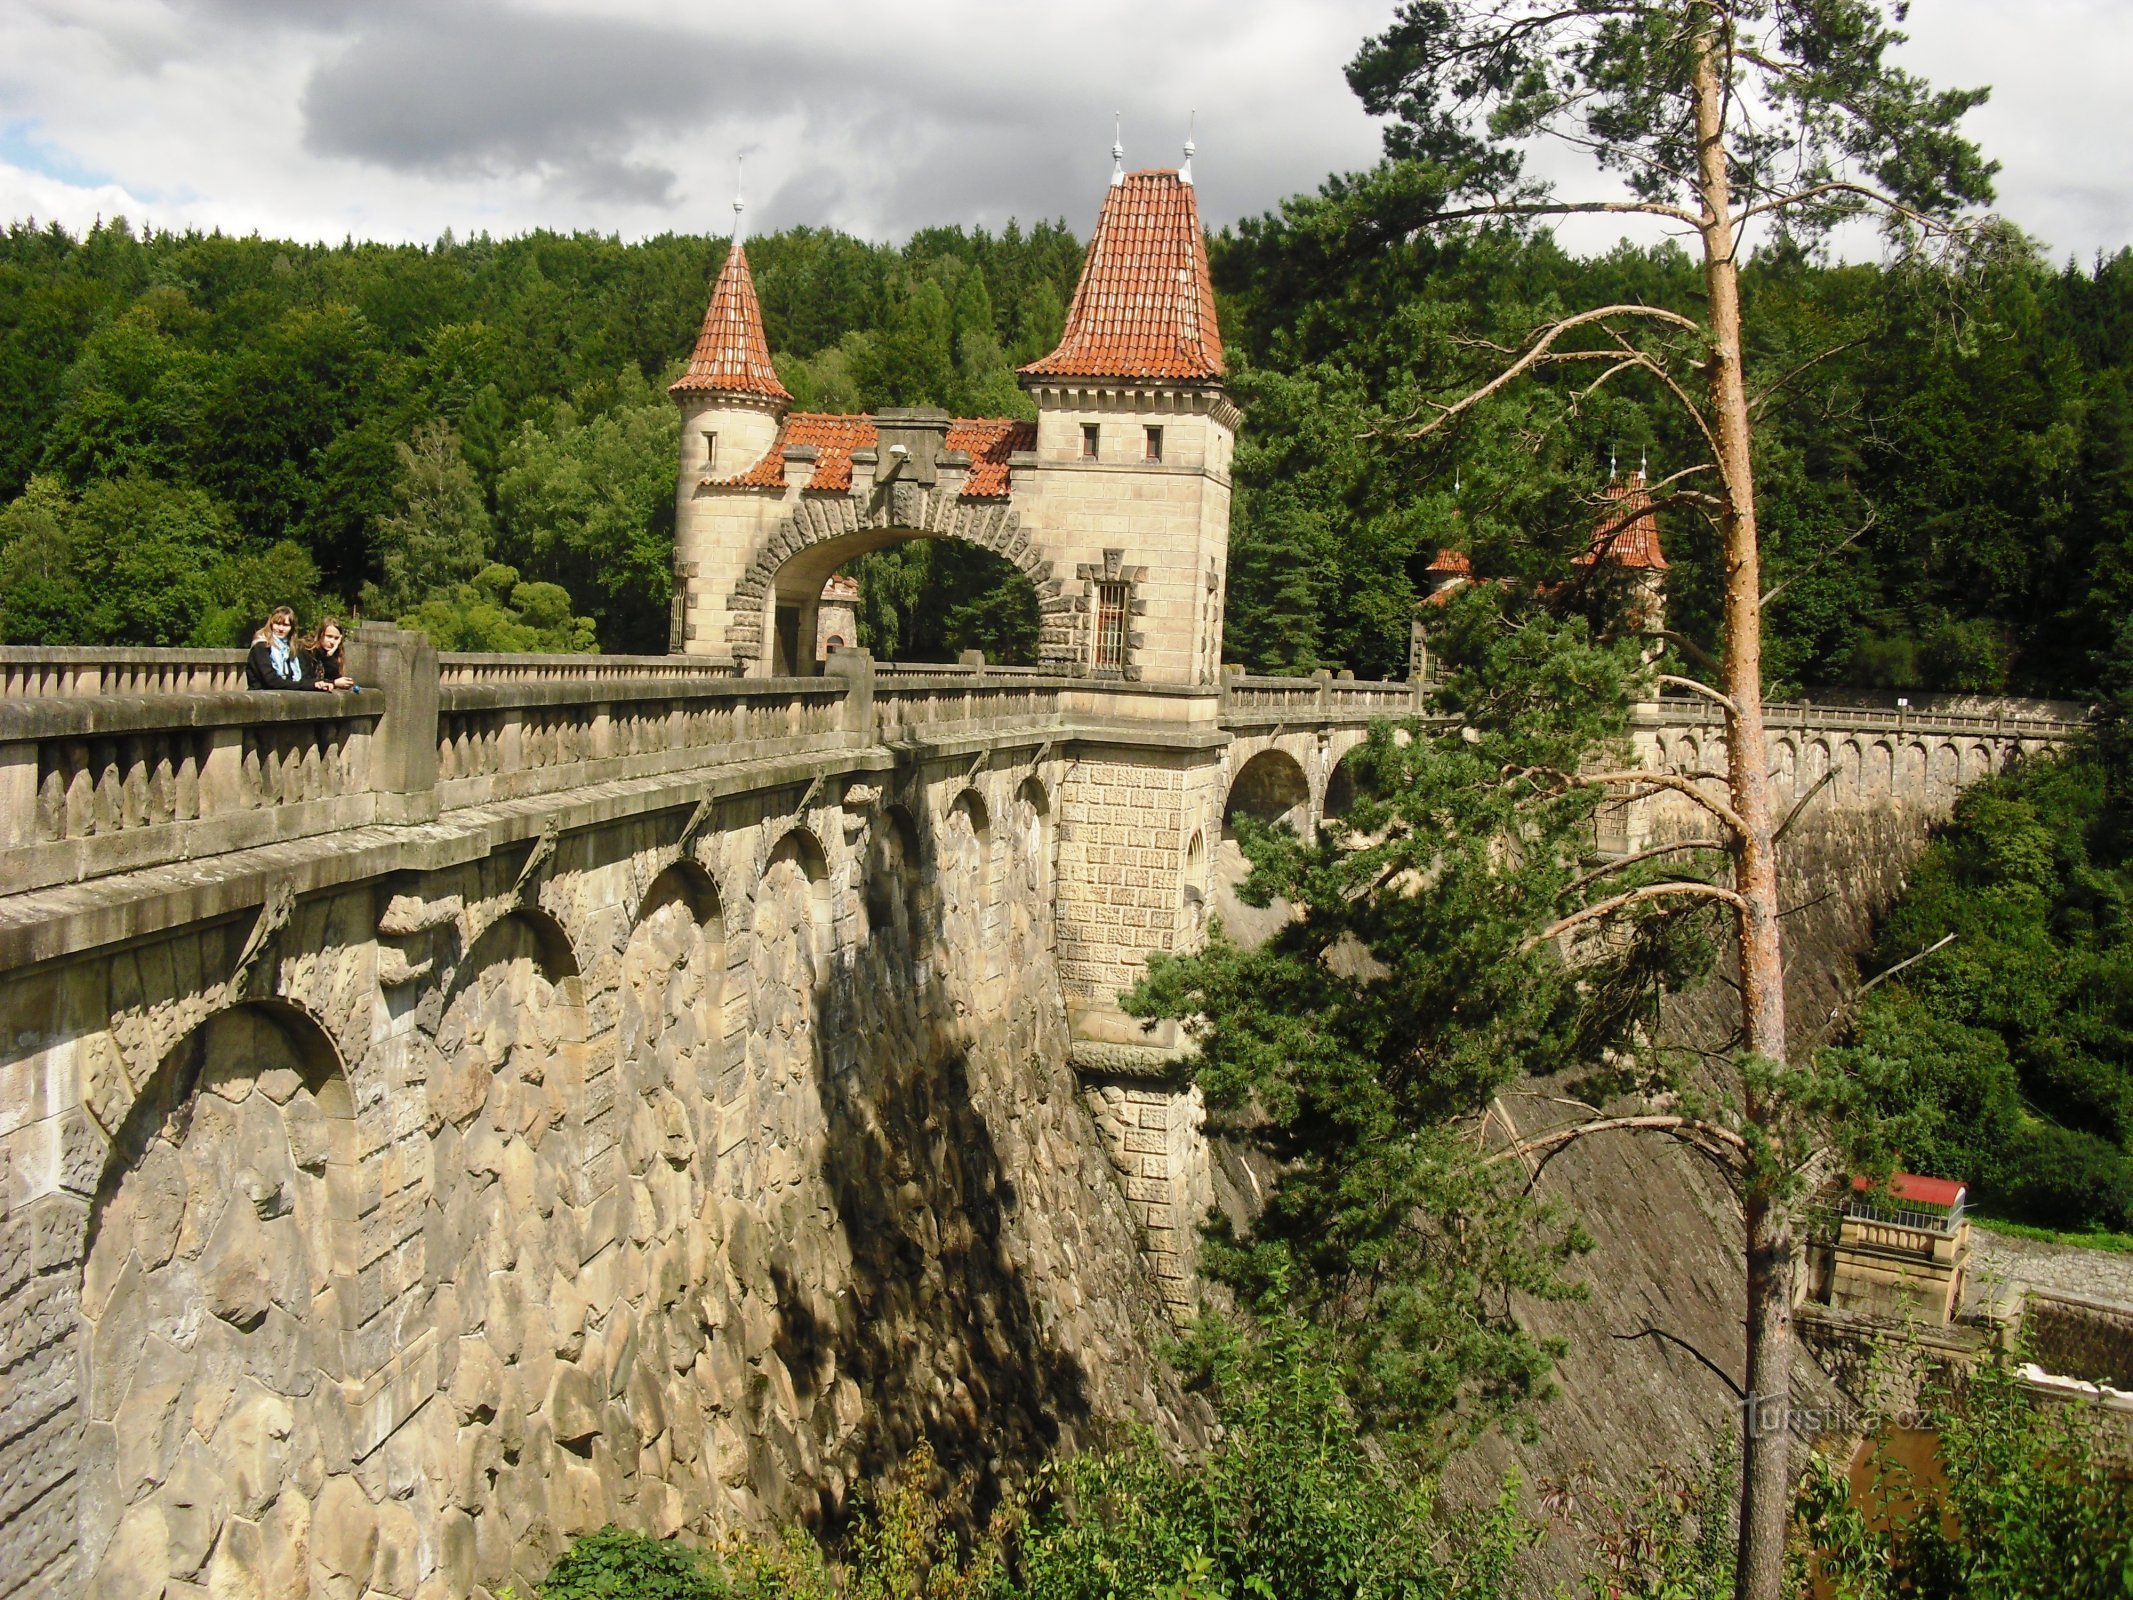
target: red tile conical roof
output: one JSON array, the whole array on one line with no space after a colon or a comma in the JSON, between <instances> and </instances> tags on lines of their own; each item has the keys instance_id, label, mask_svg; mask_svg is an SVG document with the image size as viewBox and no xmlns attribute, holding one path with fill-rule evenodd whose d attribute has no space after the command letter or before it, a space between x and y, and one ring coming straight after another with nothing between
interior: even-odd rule
<instances>
[{"instance_id":1,"label":"red tile conical roof","mask_svg":"<svg viewBox=\"0 0 2133 1600\"><path fill-rule=\"evenodd\" d=\"M1097 377L1205 382L1220 380L1226 371L1194 187L1170 169L1130 173L1111 185L1097 223L1059 345L1051 354L1019 370L1030 377Z\"/></svg>"},{"instance_id":2,"label":"red tile conical roof","mask_svg":"<svg viewBox=\"0 0 2133 1600\"><path fill-rule=\"evenodd\" d=\"M767 345L762 316L743 246L737 238L730 248L714 287L699 337L684 373L670 388L670 394L731 393L787 402L792 398L776 374Z\"/></svg>"},{"instance_id":3,"label":"red tile conical roof","mask_svg":"<svg viewBox=\"0 0 2133 1600\"><path fill-rule=\"evenodd\" d=\"M1621 568L1665 571L1669 565L1662 553L1656 521L1643 471L1639 470L1611 482L1602 493L1608 504L1595 525L1592 547L1572 558L1574 565L1588 566L1601 559Z\"/></svg>"}]
</instances>

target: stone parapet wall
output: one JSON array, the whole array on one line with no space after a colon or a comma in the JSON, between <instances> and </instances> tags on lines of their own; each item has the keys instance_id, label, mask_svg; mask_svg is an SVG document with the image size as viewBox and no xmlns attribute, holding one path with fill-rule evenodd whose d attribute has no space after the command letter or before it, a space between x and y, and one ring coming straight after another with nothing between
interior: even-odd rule
<instances>
[{"instance_id":1,"label":"stone parapet wall","mask_svg":"<svg viewBox=\"0 0 2133 1600\"><path fill-rule=\"evenodd\" d=\"M312 1592L432 1597L528 1592L569 1537L612 1521L691 1537L824 1511L920 1437L989 1484L1129 1418L1181 1438L1199 1425L1151 1357L1174 1288L1145 1247L1157 1222L1125 1192L1071 1072L1055 956L1050 816L1067 760L1035 741L988 764L933 757L728 793L701 817L684 787L656 809L490 839L470 857L272 896L251 915L164 928L17 969L2 979L0 1361L12 1426L0 1453L0 1594ZM1171 1108L1164 1149L1190 1144L1194 1110Z\"/></svg>"},{"instance_id":2,"label":"stone parapet wall","mask_svg":"<svg viewBox=\"0 0 2133 1600\"><path fill-rule=\"evenodd\" d=\"M2023 1352L2047 1372L2133 1392L2133 1309L2091 1300L2032 1292L2025 1299L2022 1312Z\"/></svg>"}]
</instances>

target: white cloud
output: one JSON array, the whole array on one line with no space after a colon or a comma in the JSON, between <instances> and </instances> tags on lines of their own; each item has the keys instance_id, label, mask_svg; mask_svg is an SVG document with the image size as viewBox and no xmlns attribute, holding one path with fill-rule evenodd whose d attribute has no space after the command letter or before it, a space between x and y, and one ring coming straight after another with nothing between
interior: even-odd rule
<instances>
[{"instance_id":1,"label":"white cloud","mask_svg":"<svg viewBox=\"0 0 2133 1600\"><path fill-rule=\"evenodd\" d=\"M1102 195L1113 110L1123 110L1129 165L1174 164L1188 109L1198 109L1200 199L1211 222L1228 222L1374 159L1378 137L1340 75L1363 36L1389 20L1392 0L1084 0L1072 6L953 0L918 7L709 5L682 11L654 0L317 0L22 0L0 11L0 214L84 223L99 214L303 238L431 239L444 230L588 229L631 236L725 225L735 151L750 148L751 225L819 224L890 238L927 224L1060 217L1085 230ZM2127 115L2114 79L2133 55L2133 8L2107 0L2039 0L2017 12L1994 0L1920 0L1909 59L1934 82L1996 84L1973 128L2003 164L2002 207L2055 251L2083 255L2133 239L2133 180L2122 167Z\"/></svg>"}]
</instances>

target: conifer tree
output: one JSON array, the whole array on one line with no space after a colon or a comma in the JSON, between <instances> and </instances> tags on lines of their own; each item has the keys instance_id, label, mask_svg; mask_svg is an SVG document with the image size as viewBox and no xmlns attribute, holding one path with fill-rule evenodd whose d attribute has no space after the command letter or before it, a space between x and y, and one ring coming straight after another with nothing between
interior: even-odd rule
<instances>
[{"instance_id":1,"label":"conifer tree","mask_svg":"<svg viewBox=\"0 0 2133 1600\"><path fill-rule=\"evenodd\" d=\"M1654 506L1698 515L1715 531L1722 582L1721 635L1710 650L1672 641L1716 680L1664 676L1724 712L1728 754L1722 798L1689 778L1511 757L1504 778L1533 797L1614 782L1673 790L1705 814L1731 880L1637 881L1650 862L1631 862L1620 892L1595 895L1528 938L1552 939L1579 927L1670 902L1730 909L1741 1003L1737 1104L1730 1118L1610 1118L1572 1128L1555 1142L1611 1127L1650 1127L1714 1151L1735 1171L1745 1213L1748 1373L1737 1591L1746 1600L1776 1600L1790 1497L1788 1388L1794 1349L1790 1317L1796 1210L1823 1148L1804 1118L1788 1060L1776 850L1780 830L1765 773L1762 636L1764 593L1756 512L1755 417L1788 376L1772 372L1752 391L1743 363L1740 258L1751 236L1811 239L1854 219L1875 218L1900 250L1966 243L1968 209L1989 200L1992 169L1956 127L1983 92L1936 92L1890 63L1902 9L1864 0L1409 0L1350 64L1349 81L1372 113L1387 117L1388 172L1359 192L1358 213L1376 236L1589 213L1644 219L1687 241L1700 266L1704 300L1695 314L1632 301L1556 316L1502 353L1500 370L1470 392L1430 399L1402 426L1409 437L1455 431L1529 374L1565 366L1591 373L1588 395L1618 380L1646 383L1686 411L1702 456L1654 484ZM1606 197L1562 199L1530 172L1527 153L1550 139L1596 158Z\"/></svg>"}]
</instances>

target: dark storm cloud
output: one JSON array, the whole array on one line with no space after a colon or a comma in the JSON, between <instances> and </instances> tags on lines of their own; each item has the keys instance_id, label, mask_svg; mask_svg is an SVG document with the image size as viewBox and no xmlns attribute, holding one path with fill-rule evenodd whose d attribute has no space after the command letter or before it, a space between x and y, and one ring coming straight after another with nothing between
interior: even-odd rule
<instances>
[{"instance_id":1,"label":"dark storm cloud","mask_svg":"<svg viewBox=\"0 0 2133 1600\"><path fill-rule=\"evenodd\" d=\"M550 173L567 192L664 203L677 175L663 165L631 158L631 147L645 134L683 129L738 111L768 112L791 100L796 63L674 26L527 12L480 4L397 11L367 22L346 45L314 70L300 100L306 150L403 171L444 175Z\"/></svg>"}]
</instances>

